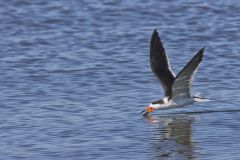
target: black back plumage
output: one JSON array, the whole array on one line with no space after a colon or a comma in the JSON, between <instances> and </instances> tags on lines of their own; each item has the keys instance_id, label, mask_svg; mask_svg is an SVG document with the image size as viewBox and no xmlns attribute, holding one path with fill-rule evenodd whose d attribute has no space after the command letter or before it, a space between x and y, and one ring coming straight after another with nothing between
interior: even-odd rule
<instances>
[{"instance_id":1,"label":"black back plumage","mask_svg":"<svg viewBox=\"0 0 240 160\"><path fill-rule=\"evenodd\" d=\"M163 87L164 93L166 97L170 97L171 95L171 87L175 79L173 74L170 68L170 64L169 66L167 55L160 38L156 29L155 29L152 35L150 46L150 63L152 71L160 81Z\"/></svg>"}]
</instances>

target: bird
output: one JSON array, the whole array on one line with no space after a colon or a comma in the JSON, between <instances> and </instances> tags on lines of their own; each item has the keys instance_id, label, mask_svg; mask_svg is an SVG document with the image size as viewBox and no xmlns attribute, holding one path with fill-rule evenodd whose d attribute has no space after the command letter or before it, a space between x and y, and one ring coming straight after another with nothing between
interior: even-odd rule
<instances>
[{"instance_id":1,"label":"bird","mask_svg":"<svg viewBox=\"0 0 240 160\"><path fill-rule=\"evenodd\" d=\"M201 48L185 66L176 76L171 69L165 49L158 33L157 29L155 29L152 34L150 45L150 63L151 69L154 74L160 82L162 86L164 92L164 96L162 99L154 101L139 114L145 116L152 112L156 110L162 110L181 107L192 104L196 102L207 100L207 98L196 96L191 96L190 91L191 85L195 74L204 56L204 51L205 47Z\"/></svg>"}]
</instances>

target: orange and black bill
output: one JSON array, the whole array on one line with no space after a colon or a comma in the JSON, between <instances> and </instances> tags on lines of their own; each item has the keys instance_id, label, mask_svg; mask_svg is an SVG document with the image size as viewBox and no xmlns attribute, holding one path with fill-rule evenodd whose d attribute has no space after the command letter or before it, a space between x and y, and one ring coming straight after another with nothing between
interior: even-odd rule
<instances>
[{"instance_id":1,"label":"orange and black bill","mask_svg":"<svg viewBox=\"0 0 240 160\"><path fill-rule=\"evenodd\" d=\"M150 112L146 112L148 111L144 109L144 110L139 113L140 114L143 116L145 116Z\"/></svg>"}]
</instances>

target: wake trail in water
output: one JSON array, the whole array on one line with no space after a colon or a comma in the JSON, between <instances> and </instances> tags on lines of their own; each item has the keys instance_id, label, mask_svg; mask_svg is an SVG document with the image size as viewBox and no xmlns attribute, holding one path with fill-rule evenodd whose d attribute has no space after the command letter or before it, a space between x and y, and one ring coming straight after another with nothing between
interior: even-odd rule
<instances>
[{"instance_id":1,"label":"wake trail in water","mask_svg":"<svg viewBox=\"0 0 240 160\"><path fill-rule=\"evenodd\" d=\"M219 102L223 103L232 104L240 103L240 102L235 100L229 99L203 99L202 103L203 102ZM199 102L201 102L200 100Z\"/></svg>"},{"instance_id":2,"label":"wake trail in water","mask_svg":"<svg viewBox=\"0 0 240 160\"><path fill-rule=\"evenodd\" d=\"M213 110L199 111L184 112L174 113L170 113L170 115L176 115L185 114L192 115L197 114L201 114L216 113L218 112L225 113L223 112L227 113L236 112L240 112L240 108L238 109L233 109L219 110Z\"/></svg>"},{"instance_id":3,"label":"wake trail in water","mask_svg":"<svg viewBox=\"0 0 240 160\"><path fill-rule=\"evenodd\" d=\"M172 114L200 114L215 113L219 112L223 113L226 112L224 113L235 112L240 112L240 108L236 108L234 109L226 109L216 110L218 109L212 110L196 111L190 111L175 113L169 113ZM239 102L235 100L236 101L232 100L228 99L229 100L225 99L220 99L222 100L214 99L207 99L203 104L207 102L214 102L224 104L222 103L226 104L225 103L229 105L230 104L239 104Z\"/></svg>"}]
</instances>

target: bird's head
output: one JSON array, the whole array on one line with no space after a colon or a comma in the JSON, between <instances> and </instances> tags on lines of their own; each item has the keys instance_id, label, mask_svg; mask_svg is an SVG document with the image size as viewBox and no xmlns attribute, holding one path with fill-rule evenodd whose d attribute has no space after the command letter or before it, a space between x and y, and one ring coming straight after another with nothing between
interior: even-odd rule
<instances>
[{"instance_id":1,"label":"bird's head","mask_svg":"<svg viewBox=\"0 0 240 160\"><path fill-rule=\"evenodd\" d=\"M145 116L150 113L157 109L163 109L167 107L167 105L165 105L169 102L168 97L164 97L163 99L159 100L153 102L141 112L139 113L142 114L144 116Z\"/></svg>"}]
</instances>

